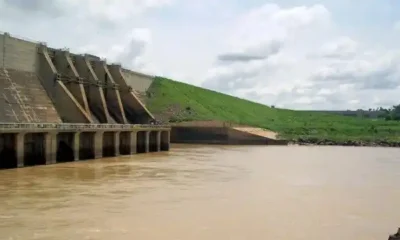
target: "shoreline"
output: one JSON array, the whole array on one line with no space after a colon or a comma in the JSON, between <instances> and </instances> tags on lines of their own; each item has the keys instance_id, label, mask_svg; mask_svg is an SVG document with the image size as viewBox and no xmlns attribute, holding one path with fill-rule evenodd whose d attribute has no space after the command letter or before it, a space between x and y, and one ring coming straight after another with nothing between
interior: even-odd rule
<instances>
[{"instance_id":1,"label":"shoreline","mask_svg":"<svg viewBox=\"0 0 400 240\"><path fill-rule=\"evenodd\" d=\"M347 140L339 141L323 139L298 139L294 140L289 140L289 145L295 144L293 145L310 146L344 146L365 147L391 147L395 148L396 147L400 147L400 142L390 142L382 140L381 141L377 141L369 142L371 141L353 140Z\"/></svg>"}]
</instances>

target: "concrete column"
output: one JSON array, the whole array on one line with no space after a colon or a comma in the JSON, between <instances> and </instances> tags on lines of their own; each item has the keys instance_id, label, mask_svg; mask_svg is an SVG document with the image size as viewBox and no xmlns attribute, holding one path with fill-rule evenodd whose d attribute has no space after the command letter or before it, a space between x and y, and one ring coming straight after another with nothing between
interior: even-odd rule
<instances>
[{"instance_id":1,"label":"concrete column","mask_svg":"<svg viewBox=\"0 0 400 240\"><path fill-rule=\"evenodd\" d=\"M120 156L120 150L119 152L120 147L119 149L120 145L120 132L115 132L114 139L115 156Z\"/></svg>"},{"instance_id":2,"label":"concrete column","mask_svg":"<svg viewBox=\"0 0 400 240\"><path fill-rule=\"evenodd\" d=\"M74 161L79 161L80 157L79 159L80 145L80 132L75 132L77 133L74 133L73 145L74 157Z\"/></svg>"},{"instance_id":3,"label":"concrete column","mask_svg":"<svg viewBox=\"0 0 400 240\"><path fill-rule=\"evenodd\" d=\"M161 150L161 143L162 145L161 140L161 131L157 131L157 138L156 142L157 146L157 152L160 152Z\"/></svg>"},{"instance_id":4,"label":"concrete column","mask_svg":"<svg viewBox=\"0 0 400 240\"><path fill-rule=\"evenodd\" d=\"M94 140L94 153L95 159L100 158L102 158L103 154L102 155L103 145L103 133L102 131L98 131L95 133Z\"/></svg>"},{"instance_id":5,"label":"concrete column","mask_svg":"<svg viewBox=\"0 0 400 240\"><path fill-rule=\"evenodd\" d=\"M25 154L24 143L24 138L25 134L23 133L18 133L17 135L16 133L15 142L16 153L17 161L17 167L24 167L24 158Z\"/></svg>"},{"instance_id":6,"label":"concrete column","mask_svg":"<svg viewBox=\"0 0 400 240\"><path fill-rule=\"evenodd\" d=\"M56 163L57 149L57 133L55 132L50 132L45 134L45 157L46 165L49 164L54 164Z\"/></svg>"},{"instance_id":7,"label":"concrete column","mask_svg":"<svg viewBox=\"0 0 400 240\"><path fill-rule=\"evenodd\" d=\"M131 133L130 131L130 154L132 155L137 153L137 133L136 131L132 131Z\"/></svg>"},{"instance_id":8,"label":"concrete column","mask_svg":"<svg viewBox=\"0 0 400 240\"><path fill-rule=\"evenodd\" d=\"M163 150L166 151L168 151L170 147L170 131L165 131L162 137Z\"/></svg>"},{"instance_id":9,"label":"concrete column","mask_svg":"<svg viewBox=\"0 0 400 240\"><path fill-rule=\"evenodd\" d=\"M150 131L146 131L145 134L145 153L147 153L151 150L149 149L150 147Z\"/></svg>"}]
</instances>

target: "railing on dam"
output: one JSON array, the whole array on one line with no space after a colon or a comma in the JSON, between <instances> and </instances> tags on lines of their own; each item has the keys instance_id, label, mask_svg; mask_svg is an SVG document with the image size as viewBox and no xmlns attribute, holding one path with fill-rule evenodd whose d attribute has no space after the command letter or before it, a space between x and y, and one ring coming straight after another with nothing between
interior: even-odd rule
<instances>
[{"instance_id":1,"label":"railing on dam","mask_svg":"<svg viewBox=\"0 0 400 240\"><path fill-rule=\"evenodd\" d=\"M151 124L90 124L68 123L10 123L0 123L0 131L5 130L17 129L24 130L44 129L65 130L92 130L111 129L118 130L116 129L122 130L127 129L125 130L144 129L158 129L165 128L169 129L170 127L169 125Z\"/></svg>"}]
</instances>

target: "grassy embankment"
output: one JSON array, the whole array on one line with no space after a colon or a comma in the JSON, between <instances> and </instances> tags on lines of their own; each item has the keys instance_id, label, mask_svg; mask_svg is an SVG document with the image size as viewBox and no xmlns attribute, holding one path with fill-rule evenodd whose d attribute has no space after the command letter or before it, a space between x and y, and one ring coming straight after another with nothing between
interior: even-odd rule
<instances>
[{"instance_id":1,"label":"grassy embankment","mask_svg":"<svg viewBox=\"0 0 400 240\"><path fill-rule=\"evenodd\" d=\"M220 120L264 128L277 132L280 138L301 142L320 143L335 143L358 142L368 143L391 142L395 142L400 143L400 122L365 119L329 114L281 109L273 108L260 104L201 88L179 82L157 77L148 92L146 102L148 109L156 115L159 119L175 122L197 120Z\"/></svg>"}]
</instances>

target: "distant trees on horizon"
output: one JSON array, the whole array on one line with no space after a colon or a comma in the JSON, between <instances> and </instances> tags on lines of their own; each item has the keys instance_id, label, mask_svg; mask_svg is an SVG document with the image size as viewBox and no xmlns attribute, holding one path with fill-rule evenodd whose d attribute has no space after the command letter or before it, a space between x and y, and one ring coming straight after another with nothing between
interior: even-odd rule
<instances>
[{"instance_id":1,"label":"distant trees on horizon","mask_svg":"<svg viewBox=\"0 0 400 240\"><path fill-rule=\"evenodd\" d=\"M359 109L355 111L356 116L360 117L375 118L384 119L388 121L392 120L393 121L400 121L400 103L399 105L395 105L389 108L378 107L377 109L370 108L367 110ZM347 111L351 112L355 112L353 111L347 110ZM376 114L371 114L374 113Z\"/></svg>"}]
</instances>

